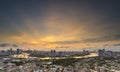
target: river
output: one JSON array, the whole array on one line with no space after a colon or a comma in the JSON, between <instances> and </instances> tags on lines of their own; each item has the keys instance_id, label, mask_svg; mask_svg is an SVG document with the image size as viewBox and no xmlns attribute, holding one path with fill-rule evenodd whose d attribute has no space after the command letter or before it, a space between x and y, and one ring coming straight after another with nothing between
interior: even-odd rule
<instances>
[{"instance_id":1,"label":"river","mask_svg":"<svg viewBox=\"0 0 120 72\"><path fill-rule=\"evenodd\" d=\"M30 54L26 53L22 53L24 54L20 54L16 55L18 54L12 55L13 58L40 58L42 60L48 60L52 58L50 57L32 57L28 55ZM99 55L96 53L90 53L90 55L80 56L75 56L71 57L74 58L78 59L82 58L95 57ZM53 57L56 59L65 59L69 57L67 57Z\"/></svg>"}]
</instances>

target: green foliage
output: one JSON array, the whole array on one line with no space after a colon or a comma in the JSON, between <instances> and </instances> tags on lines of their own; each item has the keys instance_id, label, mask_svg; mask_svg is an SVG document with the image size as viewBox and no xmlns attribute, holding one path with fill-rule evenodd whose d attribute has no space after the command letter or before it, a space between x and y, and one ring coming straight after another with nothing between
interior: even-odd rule
<instances>
[{"instance_id":1,"label":"green foliage","mask_svg":"<svg viewBox=\"0 0 120 72\"><path fill-rule=\"evenodd\" d=\"M13 63L17 65L17 66L25 64L26 63L22 61L20 62L11 62Z\"/></svg>"},{"instance_id":2,"label":"green foliage","mask_svg":"<svg viewBox=\"0 0 120 72\"><path fill-rule=\"evenodd\" d=\"M66 66L64 67L71 65L69 66L73 66L73 64L79 60L73 58L69 58L67 59L61 59L53 61L53 64L58 65L59 65Z\"/></svg>"}]
</instances>

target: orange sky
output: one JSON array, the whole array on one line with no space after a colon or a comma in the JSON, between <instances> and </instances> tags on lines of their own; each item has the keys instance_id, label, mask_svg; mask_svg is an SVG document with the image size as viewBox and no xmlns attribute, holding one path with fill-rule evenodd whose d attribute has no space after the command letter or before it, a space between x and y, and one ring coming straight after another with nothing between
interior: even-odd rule
<instances>
[{"instance_id":1,"label":"orange sky","mask_svg":"<svg viewBox=\"0 0 120 72\"><path fill-rule=\"evenodd\" d=\"M1 18L0 25L0 49L6 49L11 47L16 48L29 49L48 50L52 49L65 50L79 50L83 48L90 48L90 49L98 47L111 47L111 46L115 48L119 47L120 39L120 17L119 13L120 13L119 9L119 5L117 1L110 2L94 1L96 2L83 1L79 1L77 0L68 2L63 0L57 1L28 1L30 2L25 1L15 2L17 1L5 2L3 0L3 4L0 4L1 11L0 14L0 20Z\"/></svg>"}]
</instances>

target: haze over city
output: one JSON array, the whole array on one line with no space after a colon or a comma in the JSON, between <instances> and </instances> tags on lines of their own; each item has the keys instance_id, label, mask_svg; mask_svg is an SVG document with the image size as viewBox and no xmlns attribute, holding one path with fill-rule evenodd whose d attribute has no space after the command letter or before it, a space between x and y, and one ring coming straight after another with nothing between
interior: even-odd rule
<instances>
[{"instance_id":1,"label":"haze over city","mask_svg":"<svg viewBox=\"0 0 120 72\"><path fill-rule=\"evenodd\" d=\"M120 1L118 0L0 0L0 50L2 50L12 48L14 49L19 48L24 49L49 50L54 49L58 50L75 51L79 50L84 49L94 50L100 48L106 48L111 50L120 51Z\"/></svg>"}]
</instances>

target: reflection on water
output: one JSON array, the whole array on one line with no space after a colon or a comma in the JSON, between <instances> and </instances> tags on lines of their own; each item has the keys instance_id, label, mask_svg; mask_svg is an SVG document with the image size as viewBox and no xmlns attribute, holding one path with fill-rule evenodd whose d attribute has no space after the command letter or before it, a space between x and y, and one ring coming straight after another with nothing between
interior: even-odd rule
<instances>
[{"instance_id":1,"label":"reflection on water","mask_svg":"<svg viewBox=\"0 0 120 72\"><path fill-rule=\"evenodd\" d=\"M37 57L32 57L27 53L22 53L24 54L20 54L16 55L18 54L12 55L13 58L39 58ZM80 56L74 56L71 58L78 58L76 59L81 58L94 57L98 56L98 54L96 53L90 53L90 55ZM52 58L50 57L44 57L42 58L40 57L41 60L48 60ZM67 57L53 57L56 59L65 59L69 57Z\"/></svg>"},{"instance_id":2,"label":"reflection on water","mask_svg":"<svg viewBox=\"0 0 120 72\"><path fill-rule=\"evenodd\" d=\"M24 53L20 54L15 54L11 56L14 58L37 58L35 57L30 57L28 53Z\"/></svg>"}]
</instances>

